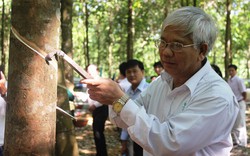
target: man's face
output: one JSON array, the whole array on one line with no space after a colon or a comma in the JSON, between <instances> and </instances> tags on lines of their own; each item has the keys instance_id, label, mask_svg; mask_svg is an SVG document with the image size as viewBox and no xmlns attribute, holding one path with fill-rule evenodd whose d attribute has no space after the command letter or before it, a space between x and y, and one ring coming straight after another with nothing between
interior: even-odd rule
<instances>
[{"instance_id":1,"label":"man's face","mask_svg":"<svg viewBox=\"0 0 250 156\"><path fill-rule=\"evenodd\" d=\"M141 70L138 66L137 64L137 66L130 68L126 70L126 76L128 80L132 85L133 88L135 88L139 85L142 80L144 76L144 71Z\"/></svg>"},{"instance_id":2,"label":"man's face","mask_svg":"<svg viewBox=\"0 0 250 156\"><path fill-rule=\"evenodd\" d=\"M163 68L160 66L155 66L154 69L157 75L160 75L161 71L162 73Z\"/></svg>"},{"instance_id":3,"label":"man's face","mask_svg":"<svg viewBox=\"0 0 250 156\"><path fill-rule=\"evenodd\" d=\"M232 67L228 69L230 77L231 76L232 77L236 75L237 71Z\"/></svg>"},{"instance_id":4,"label":"man's face","mask_svg":"<svg viewBox=\"0 0 250 156\"><path fill-rule=\"evenodd\" d=\"M161 58L161 62L165 70L175 79L188 79L201 67L201 63L204 58L205 58L205 53L207 52L200 52L200 50L195 49L194 46L187 47L183 48L178 52L172 51L169 47L163 48L159 48L160 58ZM174 42L178 42L184 45L188 45L193 44L193 41L187 37L183 37L183 33L180 31L174 31L176 27L167 27L163 33L162 34L161 39L163 40L167 43Z\"/></svg>"}]
</instances>

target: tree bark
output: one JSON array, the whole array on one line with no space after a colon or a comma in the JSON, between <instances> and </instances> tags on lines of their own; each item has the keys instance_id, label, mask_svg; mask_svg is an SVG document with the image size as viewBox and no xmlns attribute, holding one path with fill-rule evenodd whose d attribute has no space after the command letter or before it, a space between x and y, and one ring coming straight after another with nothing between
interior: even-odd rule
<instances>
[{"instance_id":1,"label":"tree bark","mask_svg":"<svg viewBox=\"0 0 250 156\"><path fill-rule=\"evenodd\" d=\"M197 0L193 0L193 6L196 7L197 7Z\"/></svg>"},{"instance_id":2,"label":"tree bark","mask_svg":"<svg viewBox=\"0 0 250 156\"><path fill-rule=\"evenodd\" d=\"M24 155L32 155L55 156L56 105L57 101L57 64L53 62L47 65L43 57L53 49L59 49L60 11L60 0L50 1L52 0L33 1L21 0L12 0L12 25L19 33L21 35L30 42L34 43L32 46L37 48L41 55L39 55L18 40L12 33L10 39L10 54L9 58L8 85L8 91L6 117L5 142L4 147L4 155L9 156Z\"/></svg>"},{"instance_id":3,"label":"tree bark","mask_svg":"<svg viewBox=\"0 0 250 156\"><path fill-rule=\"evenodd\" d=\"M227 79L229 75L227 69L228 65L232 63L232 47L231 30L231 20L230 16L231 12L231 4L230 0L227 0L226 5L227 12L226 17L226 24L225 41L225 56L224 60L225 68L225 78Z\"/></svg>"},{"instance_id":4,"label":"tree bark","mask_svg":"<svg viewBox=\"0 0 250 156\"><path fill-rule=\"evenodd\" d=\"M88 3L89 2L85 1L85 15L86 13L85 22L85 33L86 33L84 45L86 60L86 64L84 65L88 66L90 64L90 60L89 47L89 39L88 35L89 31L88 33L89 21L88 22L89 18L89 14L88 7Z\"/></svg>"},{"instance_id":5,"label":"tree bark","mask_svg":"<svg viewBox=\"0 0 250 156\"><path fill-rule=\"evenodd\" d=\"M56 156L77 156L79 155L78 150L78 145L76 140L74 126L72 121L70 117L65 115L58 111L57 115L56 130ZM69 103L69 99L67 93L67 89L64 76L64 64L62 59L61 58L58 62L58 67L59 65L58 72L58 90L57 95L58 99L57 106L70 113Z\"/></svg>"},{"instance_id":6,"label":"tree bark","mask_svg":"<svg viewBox=\"0 0 250 156\"><path fill-rule=\"evenodd\" d=\"M128 32L127 41L127 60L132 59L133 57L133 13L132 0L128 0L128 12L127 27L127 34Z\"/></svg>"},{"instance_id":7,"label":"tree bark","mask_svg":"<svg viewBox=\"0 0 250 156\"><path fill-rule=\"evenodd\" d=\"M73 48L72 39L72 13L73 1L71 0L61 0L61 18L62 40L62 51L64 51L68 56L72 58L73 57L72 46ZM65 77L69 82L73 83L73 70L67 63L63 66L65 67L64 72L65 70Z\"/></svg>"}]
</instances>

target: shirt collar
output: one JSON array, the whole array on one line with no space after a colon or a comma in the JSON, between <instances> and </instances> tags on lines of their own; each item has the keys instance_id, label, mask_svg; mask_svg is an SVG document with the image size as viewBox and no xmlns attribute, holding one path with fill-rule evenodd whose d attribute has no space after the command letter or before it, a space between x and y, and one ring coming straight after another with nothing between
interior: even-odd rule
<instances>
[{"instance_id":1,"label":"shirt collar","mask_svg":"<svg viewBox=\"0 0 250 156\"><path fill-rule=\"evenodd\" d=\"M172 76L171 76L164 70L161 74L161 78L162 80L168 82L166 83L170 84L172 80Z\"/></svg>"},{"instance_id":2,"label":"shirt collar","mask_svg":"<svg viewBox=\"0 0 250 156\"><path fill-rule=\"evenodd\" d=\"M143 79L139 85L138 88L141 92L142 91L145 89L145 84L147 84L146 79L144 77Z\"/></svg>"},{"instance_id":3,"label":"shirt collar","mask_svg":"<svg viewBox=\"0 0 250 156\"><path fill-rule=\"evenodd\" d=\"M208 60L207 60L203 67L193 75L190 79L185 82L185 83L190 90L191 94L191 96L192 96L197 85L204 76L205 74L209 72L212 68Z\"/></svg>"},{"instance_id":4,"label":"shirt collar","mask_svg":"<svg viewBox=\"0 0 250 156\"><path fill-rule=\"evenodd\" d=\"M232 80L232 82L235 78L236 80L237 75L233 75L235 76L229 78L229 80Z\"/></svg>"},{"instance_id":5,"label":"shirt collar","mask_svg":"<svg viewBox=\"0 0 250 156\"><path fill-rule=\"evenodd\" d=\"M132 90L132 86L130 86L129 91L131 91L136 92L138 90L142 92L144 90L144 86L146 82L147 83L145 78L143 78L138 86L134 91Z\"/></svg>"},{"instance_id":6,"label":"shirt collar","mask_svg":"<svg viewBox=\"0 0 250 156\"><path fill-rule=\"evenodd\" d=\"M193 76L186 81L183 85L187 86L189 88L191 95L192 96L197 85L206 73L208 73L211 68L210 64L208 60L206 60L206 62L200 70L196 72ZM164 71L161 75L162 80L167 82L169 86L173 85L171 84L173 79L171 75L170 75L166 72Z\"/></svg>"}]
</instances>

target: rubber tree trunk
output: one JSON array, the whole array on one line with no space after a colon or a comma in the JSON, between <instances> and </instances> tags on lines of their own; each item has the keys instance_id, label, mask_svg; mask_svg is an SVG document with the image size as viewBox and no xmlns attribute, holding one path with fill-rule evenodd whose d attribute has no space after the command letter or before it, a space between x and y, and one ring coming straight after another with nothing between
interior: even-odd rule
<instances>
[{"instance_id":1,"label":"rubber tree trunk","mask_svg":"<svg viewBox=\"0 0 250 156\"><path fill-rule=\"evenodd\" d=\"M56 156L78 156L79 154L78 149L78 145L76 139L75 131L73 123L71 118L68 116L58 111L57 112L56 132ZM64 63L62 59L59 59L58 64L59 67L58 72L58 99L57 105L61 108L69 113L70 113L69 100L67 93L67 88L65 83L64 70Z\"/></svg>"},{"instance_id":2,"label":"rubber tree trunk","mask_svg":"<svg viewBox=\"0 0 250 156\"><path fill-rule=\"evenodd\" d=\"M12 33L10 39L10 50L9 63L7 108L6 115L5 143L4 148L4 155L9 156L15 156L19 155L26 156L34 155L47 156L55 156L56 105L57 101L57 63L53 62L49 65L47 64L42 56L37 54L22 43ZM31 46L35 47L44 56L54 49L58 49L59 42L60 18L60 0L43 0L39 1L17 0L12 0L12 25L20 35L27 39L27 42L32 42Z\"/></svg>"}]
</instances>

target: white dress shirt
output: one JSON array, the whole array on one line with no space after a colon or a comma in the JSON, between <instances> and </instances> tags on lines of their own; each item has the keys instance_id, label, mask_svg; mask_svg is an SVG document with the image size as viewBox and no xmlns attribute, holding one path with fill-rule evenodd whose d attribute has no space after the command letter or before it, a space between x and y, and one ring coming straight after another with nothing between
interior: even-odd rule
<instances>
[{"instance_id":1,"label":"white dress shirt","mask_svg":"<svg viewBox=\"0 0 250 156\"><path fill-rule=\"evenodd\" d=\"M152 82L148 88L140 94L136 101L130 99L123 108L118 117L110 108L110 116L119 127L128 127L127 129L132 140L138 143L144 150L144 156L225 156L229 156L232 148L232 139L230 133L239 110L237 100L227 83L212 69L208 61L207 61L203 67L198 71L188 80L183 85L172 90L172 77L164 71L159 78Z\"/></svg>"},{"instance_id":2,"label":"white dress shirt","mask_svg":"<svg viewBox=\"0 0 250 156\"><path fill-rule=\"evenodd\" d=\"M128 78L124 78L124 79L119 80L118 84L119 84L123 91L125 92L131 87L131 83L126 79Z\"/></svg>"},{"instance_id":3,"label":"white dress shirt","mask_svg":"<svg viewBox=\"0 0 250 156\"><path fill-rule=\"evenodd\" d=\"M147 83L146 80L145 78L143 79L142 80L138 86L134 91L132 88L132 86L129 87L126 93L131 99L135 100L143 90L145 90L149 85L148 81ZM129 138L129 136L126 129L122 129L121 135L120 138L122 140L128 140Z\"/></svg>"},{"instance_id":4,"label":"white dress shirt","mask_svg":"<svg viewBox=\"0 0 250 156\"><path fill-rule=\"evenodd\" d=\"M234 93L237 98L238 101L244 100L243 99L242 93L245 92L246 92L246 87L243 80L236 75L233 77L228 79L228 83Z\"/></svg>"},{"instance_id":5,"label":"white dress shirt","mask_svg":"<svg viewBox=\"0 0 250 156\"><path fill-rule=\"evenodd\" d=\"M4 99L0 96L0 146L3 146L4 142L4 138L5 124L5 117L6 107L6 103Z\"/></svg>"},{"instance_id":6,"label":"white dress shirt","mask_svg":"<svg viewBox=\"0 0 250 156\"><path fill-rule=\"evenodd\" d=\"M236 97L239 103L239 109L240 107L239 113L232 131L232 134L235 140L235 143L239 144L240 146L247 147L247 140L248 136L247 136L246 117L246 113L245 115L246 108L246 104L244 100L243 100L244 98L242 94L244 92L246 92L246 87L243 80L236 75L231 78L228 79L228 83Z\"/></svg>"}]
</instances>

